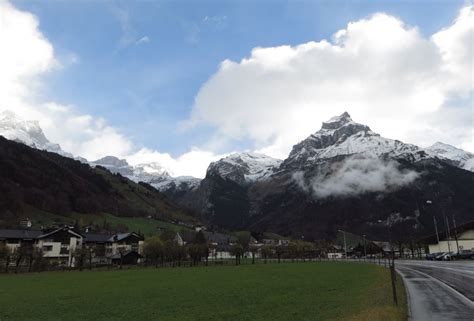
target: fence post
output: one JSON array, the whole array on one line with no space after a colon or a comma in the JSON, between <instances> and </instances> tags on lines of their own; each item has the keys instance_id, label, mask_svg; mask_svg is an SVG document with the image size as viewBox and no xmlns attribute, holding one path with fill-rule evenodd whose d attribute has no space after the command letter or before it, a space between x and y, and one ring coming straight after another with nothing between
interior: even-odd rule
<instances>
[{"instance_id":1,"label":"fence post","mask_svg":"<svg viewBox=\"0 0 474 321\"><path fill-rule=\"evenodd\" d=\"M392 288L393 298L395 305L398 305L397 295L396 288L396 276L395 267L394 258L392 258L392 263L390 266L390 271Z\"/></svg>"}]
</instances>

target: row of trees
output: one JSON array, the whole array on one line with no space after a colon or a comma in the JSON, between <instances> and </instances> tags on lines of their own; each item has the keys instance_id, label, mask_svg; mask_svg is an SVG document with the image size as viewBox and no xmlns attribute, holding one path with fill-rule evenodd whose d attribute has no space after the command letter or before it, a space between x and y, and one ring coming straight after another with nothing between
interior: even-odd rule
<instances>
[{"instance_id":1,"label":"row of trees","mask_svg":"<svg viewBox=\"0 0 474 321\"><path fill-rule=\"evenodd\" d=\"M0 262L4 261L3 262L4 272L8 273L11 265L14 264L15 273L18 273L21 267L26 265L29 272L36 271L40 271L44 270L47 266L48 262L44 258L43 251L31 245L23 245L19 246L16 250L12 250L7 246L3 244L0 244Z\"/></svg>"},{"instance_id":2,"label":"row of trees","mask_svg":"<svg viewBox=\"0 0 474 321\"><path fill-rule=\"evenodd\" d=\"M165 232L160 236L156 236L148 238L144 241L143 254L146 259L147 264L152 264L156 266L169 262L180 264L181 261L189 256L194 264L200 263L203 259L207 260L209 253L209 248L202 232L196 233L194 241L186 246L180 246L175 239L175 233Z\"/></svg>"},{"instance_id":3,"label":"row of trees","mask_svg":"<svg viewBox=\"0 0 474 321\"><path fill-rule=\"evenodd\" d=\"M156 236L146 239L144 243L143 253L145 257L147 264L152 264L156 266L169 262L180 263L183 259L190 258L195 265L204 260L207 261L212 252L217 257L217 253L215 249L207 243L203 233L197 232L193 241L185 246L180 246L174 239L175 234L163 233L160 237ZM268 259L278 259L278 263L282 259L297 259L313 258L320 253L313 243L301 241L292 241L287 245L259 245L251 243L250 233L244 232L236 233L236 240L230 247L229 251L231 256L235 257L235 264L239 265L246 254L250 255L254 264L256 257L262 257L266 263Z\"/></svg>"}]
</instances>

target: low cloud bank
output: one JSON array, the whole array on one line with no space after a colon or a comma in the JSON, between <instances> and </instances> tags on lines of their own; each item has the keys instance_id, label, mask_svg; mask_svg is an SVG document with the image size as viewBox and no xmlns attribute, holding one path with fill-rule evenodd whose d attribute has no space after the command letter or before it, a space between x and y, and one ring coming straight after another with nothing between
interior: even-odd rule
<instances>
[{"instance_id":1,"label":"low cloud bank","mask_svg":"<svg viewBox=\"0 0 474 321\"><path fill-rule=\"evenodd\" d=\"M346 196L353 196L370 192L378 192L391 191L410 184L414 182L421 174L411 170L401 169L399 162L392 160L382 160L376 157L360 156L352 156L341 162L336 163L328 170L320 173L309 179L305 179L303 172L298 172L293 175L294 181L305 191L313 193L316 198L325 198L331 196L339 197Z\"/></svg>"}]
</instances>

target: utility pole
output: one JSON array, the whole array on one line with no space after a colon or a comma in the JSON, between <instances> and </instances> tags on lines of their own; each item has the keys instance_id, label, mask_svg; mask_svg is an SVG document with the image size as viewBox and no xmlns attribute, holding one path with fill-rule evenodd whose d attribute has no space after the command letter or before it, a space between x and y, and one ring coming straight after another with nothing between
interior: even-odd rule
<instances>
[{"instance_id":1,"label":"utility pole","mask_svg":"<svg viewBox=\"0 0 474 321\"><path fill-rule=\"evenodd\" d=\"M436 218L434 214L433 215L434 224L437 240L438 244L439 252L441 252L441 249L439 236L437 226ZM426 203L430 205L432 205L432 201L431 200L427 200Z\"/></svg>"},{"instance_id":2,"label":"utility pole","mask_svg":"<svg viewBox=\"0 0 474 321\"><path fill-rule=\"evenodd\" d=\"M439 250L441 253L441 249L439 236L437 226L436 220L435 216L433 216L435 229L436 233L437 240L439 249Z\"/></svg>"},{"instance_id":3,"label":"utility pole","mask_svg":"<svg viewBox=\"0 0 474 321\"><path fill-rule=\"evenodd\" d=\"M366 235L363 235L364 247L364 258L368 257L367 256L366 247Z\"/></svg>"},{"instance_id":4,"label":"utility pole","mask_svg":"<svg viewBox=\"0 0 474 321\"><path fill-rule=\"evenodd\" d=\"M457 254L459 254L460 250L459 252L459 247L457 233L457 229L456 225L455 216L456 215L452 214L452 219L453 223L454 233L456 244L457 250Z\"/></svg>"},{"instance_id":5,"label":"utility pole","mask_svg":"<svg viewBox=\"0 0 474 321\"><path fill-rule=\"evenodd\" d=\"M449 229L450 231L449 222L447 217L445 214L446 226L446 231L448 246L448 252L451 252L450 239L450 233Z\"/></svg>"},{"instance_id":6,"label":"utility pole","mask_svg":"<svg viewBox=\"0 0 474 321\"><path fill-rule=\"evenodd\" d=\"M347 250L346 235L345 231L341 230L338 230L338 231L343 233L344 245L345 256L346 262L348 258L347 257Z\"/></svg>"}]
</instances>

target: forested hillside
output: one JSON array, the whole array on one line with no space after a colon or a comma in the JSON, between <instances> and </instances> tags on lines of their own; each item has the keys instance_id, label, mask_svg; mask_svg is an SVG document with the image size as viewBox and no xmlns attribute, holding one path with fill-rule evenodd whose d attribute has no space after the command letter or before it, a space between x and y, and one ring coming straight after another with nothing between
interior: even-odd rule
<instances>
[{"instance_id":1,"label":"forested hillside","mask_svg":"<svg viewBox=\"0 0 474 321\"><path fill-rule=\"evenodd\" d=\"M169 220L174 219L191 220L187 212L175 205L162 194L147 184L137 184L118 174L113 174L104 168L98 167L94 168L75 160L52 153L31 148L23 144L8 140L0 136L0 225L8 226L17 223L19 218L35 211L59 215L107 213L117 216L138 217L150 216L155 218Z\"/></svg>"}]
</instances>

